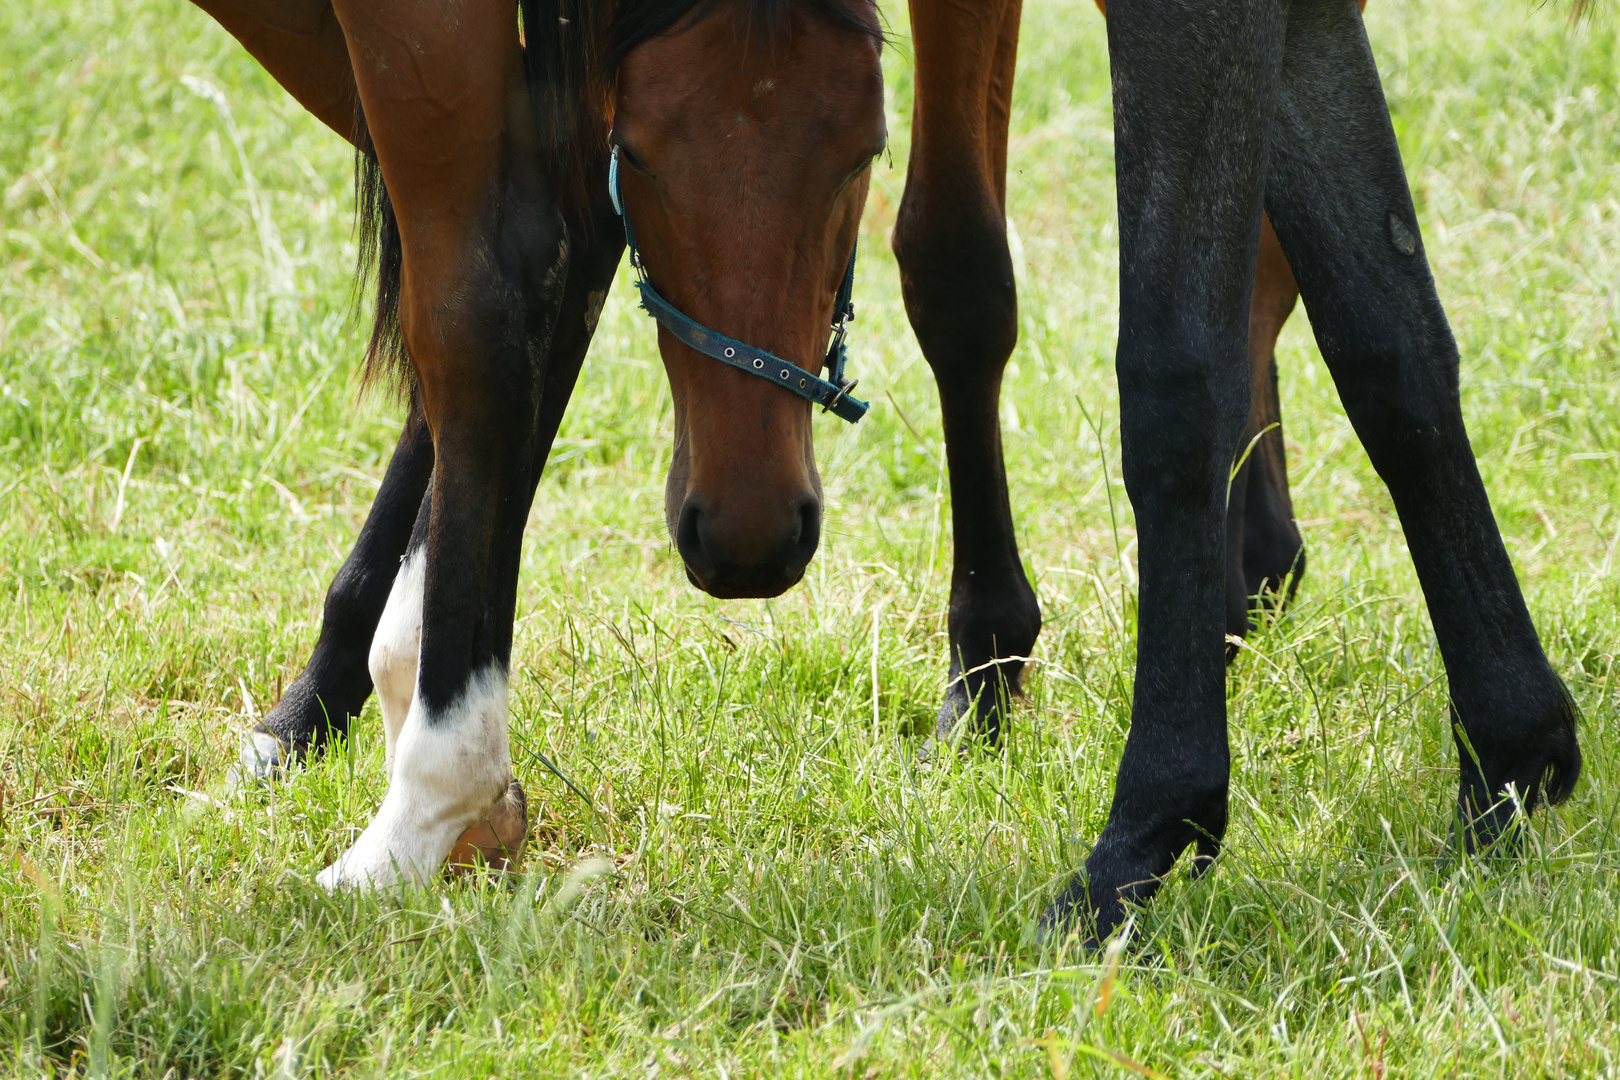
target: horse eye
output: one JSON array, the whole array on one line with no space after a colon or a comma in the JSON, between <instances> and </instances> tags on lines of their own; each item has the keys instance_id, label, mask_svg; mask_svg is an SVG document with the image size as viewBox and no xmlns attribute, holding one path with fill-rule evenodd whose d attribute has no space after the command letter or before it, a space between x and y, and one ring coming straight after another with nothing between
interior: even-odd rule
<instances>
[{"instance_id":1,"label":"horse eye","mask_svg":"<svg viewBox=\"0 0 1620 1080\"><path fill-rule=\"evenodd\" d=\"M842 188L846 188L860 178L863 173L873 166L879 155L874 154L861 162L846 178L843 183Z\"/></svg>"},{"instance_id":2,"label":"horse eye","mask_svg":"<svg viewBox=\"0 0 1620 1080\"><path fill-rule=\"evenodd\" d=\"M852 175L852 178L858 176L863 171L875 165L878 161L887 151L888 147L886 138L884 144L870 154L859 166Z\"/></svg>"},{"instance_id":3,"label":"horse eye","mask_svg":"<svg viewBox=\"0 0 1620 1080\"><path fill-rule=\"evenodd\" d=\"M624 143L620 142L615 144L623 161L637 171L650 177L654 174L644 165Z\"/></svg>"}]
</instances>

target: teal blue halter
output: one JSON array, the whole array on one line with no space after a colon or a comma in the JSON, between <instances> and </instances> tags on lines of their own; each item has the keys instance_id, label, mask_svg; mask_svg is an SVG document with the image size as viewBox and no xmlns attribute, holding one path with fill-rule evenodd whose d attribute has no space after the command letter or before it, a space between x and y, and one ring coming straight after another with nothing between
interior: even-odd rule
<instances>
[{"instance_id":1,"label":"teal blue halter","mask_svg":"<svg viewBox=\"0 0 1620 1080\"><path fill-rule=\"evenodd\" d=\"M868 410L870 405L849 395L859 380L845 380L844 373L847 354L845 342L848 324L855 317L852 298L856 254L853 250L835 301L832 338L824 363L831 376L831 382L769 353L724 335L694 321L661 296L651 284L640 255L631 223L622 203L618 186L619 147L613 147L608 184L613 205L623 221L631 264L636 273L642 308L670 331L680 341L699 352L745 372L764 378L793 392L852 424L858 422Z\"/></svg>"}]
</instances>

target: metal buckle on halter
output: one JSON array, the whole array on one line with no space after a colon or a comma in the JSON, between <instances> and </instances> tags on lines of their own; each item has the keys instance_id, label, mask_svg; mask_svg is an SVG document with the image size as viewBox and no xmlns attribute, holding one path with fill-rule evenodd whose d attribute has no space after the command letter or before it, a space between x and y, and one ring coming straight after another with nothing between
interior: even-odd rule
<instances>
[{"instance_id":1,"label":"metal buckle on halter","mask_svg":"<svg viewBox=\"0 0 1620 1080\"><path fill-rule=\"evenodd\" d=\"M854 305L851 299L841 311L835 313L837 317L830 327L832 335L823 363L833 380L843 386L843 368L847 356L845 346L850 323L854 318ZM835 403L853 383L849 383L834 400Z\"/></svg>"},{"instance_id":2,"label":"metal buckle on halter","mask_svg":"<svg viewBox=\"0 0 1620 1080\"><path fill-rule=\"evenodd\" d=\"M823 413L830 411L835 406L858 385L860 379L846 380L840 379L840 388L837 394L824 404Z\"/></svg>"},{"instance_id":3,"label":"metal buckle on halter","mask_svg":"<svg viewBox=\"0 0 1620 1080\"><path fill-rule=\"evenodd\" d=\"M847 332L847 324L842 320L832 325L832 336L825 358L824 365L831 369L843 357ZM841 370L836 374L841 377Z\"/></svg>"},{"instance_id":4,"label":"metal buckle on halter","mask_svg":"<svg viewBox=\"0 0 1620 1080\"><path fill-rule=\"evenodd\" d=\"M855 318L855 306L852 298L846 304L842 311L836 312L836 320L831 327L835 335L836 343L842 344L847 333L849 325Z\"/></svg>"},{"instance_id":5,"label":"metal buckle on halter","mask_svg":"<svg viewBox=\"0 0 1620 1080\"><path fill-rule=\"evenodd\" d=\"M840 347L844 344L850 324L854 316L852 303L838 318L831 326L833 336L832 347Z\"/></svg>"}]
</instances>

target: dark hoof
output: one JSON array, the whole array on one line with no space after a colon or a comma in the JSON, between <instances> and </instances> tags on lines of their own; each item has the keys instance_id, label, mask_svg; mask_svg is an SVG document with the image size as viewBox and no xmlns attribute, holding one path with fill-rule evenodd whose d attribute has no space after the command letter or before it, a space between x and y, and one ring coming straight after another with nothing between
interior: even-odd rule
<instances>
[{"instance_id":1,"label":"dark hoof","mask_svg":"<svg viewBox=\"0 0 1620 1080\"><path fill-rule=\"evenodd\" d=\"M1454 817L1452 836L1432 868L1437 876L1444 877L1460 870L1470 862L1487 865L1515 861L1522 857L1525 848L1528 815L1510 803L1488 811L1470 822L1464 820L1461 815Z\"/></svg>"},{"instance_id":2,"label":"dark hoof","mask_svg":"<svg viewBox=\"0 0 1620 1080\"><path fill-rule=\"evenodd\" d=\"M1044 946L1055 947L1072 940L1077 954L1088 959L1103 959L1111 967L1116 967L1131 939L1135 916L1126 912L1122 904L1115 903L1113 912L1098 912L1091 902L1089 886L1083 875L1076 875L1042 915L1037 928L1036 941Z\"/></svg>"},{"instance_id":3,"label":"dark hoof","mask_svg":"<svg viewBox=\"0 0 1620 1080\"><path fill-rule=\"evenodd\" d=\"M1076 875L1053 906L1055 917L1071 912L1070 919L1090 920L1086 926L1097 941L1107 941L1129 918L1128 906L1148 903L1164 884L1183 853L1192 848L1192 876L1198 877L1214 866L1226 827L1226 791L1224 785L1204 800L1189 800L1193 808L1180 820L1161 820L1146 827L1119 827L1113 819L1086 860L1084 875ZM1161 784L1157 790L1175 790L1175 784Z\"/></svg>"},{"instance_id":4,"label":"dark hoof","mask_svg":"<svg viewBox=\"0 0 1620 1080\"><path fill-rule=\"evenodd\" d=\"M491 810L489 816L468 829L457 841L446 861L451 873L459 874L483 867L496 872L519 871L528 831L526 796L518 781L513 779L502 797Z\"/></svg>"},{"instance_id":5,"label":"dark hoof","mask_svg":"<svg viewBox=\"0 0 1620 1080\"><path fill-rule=\"evenodd\" d=\"M1060 894L1043 912L1037 924L1036 941L1043 946L1057 946L1072 935L1082 935L1077 945L1081 953L1096 952L1101 946L1095 933L1096 915L1091 906L1088 886L1084 875L1074 875Z\"/></svg>"},{"instance_id":6,"label":"dark hoof","mask_svg":"<svg viewBox=\"0 0 1620 1080\"><path fill-rule=\"evenodd\" d=\"M237 765L232 771L233 779L240 781L275 779L292 768L322 755L335 737L346 735L351 720L360 710L370 689L368 681L365 694L345 706L334 694L324 698L312 688L313 678L307 669L287 689L285 694L244 736Z\"/></svg>"},{"instance_id":7,"label":"dark hoof","mask_svg":"<svg viewBox=\"0 0 1620 1080\"><path fill-rule=\"evenodd\" d=\"M1011 712L1011 698L1022 695L1017 679L986 679L976 688L971 688L962 678L955 678L949 686L937 718L934 732L927 745L934 745L936 757L950 747L959 755L973 748L994 748L1000 745L1005 722Z\"/></svg>"}]
</instances>

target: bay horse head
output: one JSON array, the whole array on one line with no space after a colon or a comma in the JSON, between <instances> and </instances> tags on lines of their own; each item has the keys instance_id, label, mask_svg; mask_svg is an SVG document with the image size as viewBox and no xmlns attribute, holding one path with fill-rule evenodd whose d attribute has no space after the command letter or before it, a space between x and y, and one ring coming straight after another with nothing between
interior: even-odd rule
<instances>
[{"instance_id":1,"label":"bay horse head","mask_svg":"<svg viewBox=\"0 0 1620 1080\"><path fill-rule=\"evenodd\" d=\"M859 418L822 364L841 352L840 318L872 162L884 148L886 133L877 12L862 0L720 0L693 8L691 0L644 0L615 15L618 63L609 91L614 194L627 224L646 308L659 318L658 341L674 402L674 451L664 494L667 527L693 584L717 597L772 597L798 582L818 546L823 495L813 453L812 416L830 401L845 418Z\"/></svg>"}]
</instances>

